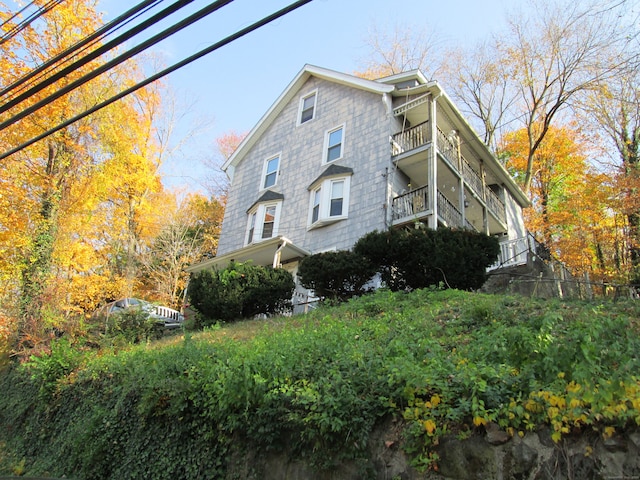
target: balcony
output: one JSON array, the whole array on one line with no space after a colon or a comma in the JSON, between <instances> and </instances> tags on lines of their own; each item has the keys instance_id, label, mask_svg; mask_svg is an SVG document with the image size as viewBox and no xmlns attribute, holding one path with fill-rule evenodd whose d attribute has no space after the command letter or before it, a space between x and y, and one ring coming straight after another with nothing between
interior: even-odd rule
<instances>
[{"instance_id":1,"label":"balcony","mask_svg":"<svg viewBox=\"0 0 640 480\"><path fill-rule=\"evenodd\" d=\"M428 187L424 186L410 191L394 198L392 202L392 223L397 224L412 220L418 220L426 216L430 211L428 199Z\"/></svg>"},{"instance_id":2,"label":"balcony","mask_svg":"<svg viewBox=\"0 0 640 480\"><path fill-rule=\"evenodd\" d=\"M398 196L393 199L392 204L392 224L396 225L418 221L433 213L429 205L428 186L423 186ZM465 220L464 226L462 220L462 214L454 204L446 198L442 192L438 191L437 204L437 213L439 221L446 226L453 228L464 228L472 230L477 230L471 223Z\"/></svg>"},{"instance_id":3,"label":"balcony","mask_svg":"<svg viewBox=\"0 0 640 480\"><path fill-rule=\"evenodd\" d=\"M392 136L392 156L396 156L409 151L414 150L430 142L430 130L428 127L428 121L427 121L410 128L402 132L396 134Z\"/></svg>"},{"instance_id":4,"label":"balcony","mask_svg":"<svg viewBox=\"0 0 640 480\"><path fill-rule=\"evenodd\" d=\"M444 133L441 129L437 127L436 136L436 147L441 160L447 164L451 172L464 180L465 185L477 199L485 204L489 212L502 224L506 226L506 209L505 204L492 189L486 186L482 176L469 160L461 154L457 140L453 137ZM427 121L392 136L392 156L397 157L401 155L396 161L399 168L403 170L411 178L421 183L426 183L425 173L427 170L424 165L429 161L429 156L423 153L411 156L411 152L423 152L423 147L431 143L431 129ZM398 215L403 214L410 216L416 214L409 211L412 200L408 198L404 200L398 200ZM451 218L452 224L459 226L459 222ZM446 208L455 218L455 211ZM393 217L394 221L398 218L394 209ZM402 202L409 202L405 205L401 205ZM427 196L425 193L425 207Z\"/></svg>"}]
</instances>

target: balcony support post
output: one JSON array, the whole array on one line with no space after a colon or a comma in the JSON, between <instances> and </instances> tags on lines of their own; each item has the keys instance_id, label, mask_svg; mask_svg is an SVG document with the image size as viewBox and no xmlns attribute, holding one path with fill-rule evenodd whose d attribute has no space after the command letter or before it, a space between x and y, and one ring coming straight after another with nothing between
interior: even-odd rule
<instances>
[{"instance_id":1,"label":"balcony support post","mask_svg":"<svg viewBox=\"0 0 640 480\"><path fill-rule=\"evenodd\" d=\"M432 147L429 151L428 156L427 174L428 180L427 184L431 187L428 192L429 198L428 204L433 206L434 213L428 217L428 227L434 230L437 230L438 218L438 199L437 176L437 168L438 142L432 141ZM437 139L437 100L439 95L430 97L429 107L430 111L429 114L431 121L429 126L431 130L431 139Z\"/></svg>"}]
</instances>

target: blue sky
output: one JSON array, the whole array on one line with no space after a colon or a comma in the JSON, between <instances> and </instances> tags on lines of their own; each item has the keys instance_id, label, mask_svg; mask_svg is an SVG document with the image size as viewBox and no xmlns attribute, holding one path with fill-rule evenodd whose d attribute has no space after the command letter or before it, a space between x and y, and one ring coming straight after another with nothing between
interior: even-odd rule
<instances>
[{"instance_id":1,"label":"blue sky","mask_svg":"<svg viewBox=\"0 0 640 480\"><path fill-rule=\"evenodd\" d=\"M375 24L379 30L392 30L396 25L407 26L419 31L433 29L440 34L446 44L470 44L503 29L507 10L523 4L523 0L449 0L445 2L433 0L315 0L292 13L216 51L167 77L177 101L176 142L197 127L198 134L188 139L163 167L165 186L186 186L191 189L199 189L203 174L202 159L215 153L215 138L232 130L243 132L251 129L306 63L350 73L358 69L369 52L366 42L367 32ZM289 4L294 0L235 0L234 2L159 44L154 49L161 53L166 66L171 65L275 11ZM124 12L137 2L130 0L99 0L99 8L108 20ZM197 0L170 18L171 23L209 4L211 0ZM149 36L145 34L133 43ZM166 1L163 6L174 2Z\"/></svg>"}]
</instances>

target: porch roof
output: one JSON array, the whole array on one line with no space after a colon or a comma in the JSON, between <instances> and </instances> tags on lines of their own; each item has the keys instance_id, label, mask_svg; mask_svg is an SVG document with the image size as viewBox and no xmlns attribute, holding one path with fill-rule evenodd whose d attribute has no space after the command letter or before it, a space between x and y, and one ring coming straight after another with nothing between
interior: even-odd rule
<instances>
[{"instance_id":1,"label":"porch roof","mask_svg":"<svg viewBox=\"0 0 640 480\"><path fill-rule=\"evenodd\" d=\"M277 253L280 252L280 264L310 255L310 252L296 245L284 236L277 236L224 254L187 267L186 271L190 273L195 273L207 269L225 269L231 261L244 262L251 260L255 265L272 266Z\"/></svg>"}]
</instances>

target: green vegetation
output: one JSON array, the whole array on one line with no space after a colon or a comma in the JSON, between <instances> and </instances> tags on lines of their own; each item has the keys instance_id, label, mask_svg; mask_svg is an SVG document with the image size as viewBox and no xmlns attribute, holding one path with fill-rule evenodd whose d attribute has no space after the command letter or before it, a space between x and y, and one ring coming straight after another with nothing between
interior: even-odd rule
<instances>
[{"instance_id":1,"label":"green vegetation","mask_svg":"<svg viewBox=\"0 0 640 480\"><path fill-rule=\"evenodd\" d=\"M367 292L366 285L376 273L375 267L363 256L350 251L336 251L319 253L303 258L299 267L298 274L301 285L314 291L317 296L334 301L345 301L355 296L360 296Z\"/></svg>"},{"instance_id":2,"label":"green vegetation","mask_svg":"<svg viewBox=\"0 0 640 480\"><path fill-rule=\"evenodd\" d=\"M204 270L193 275L189 288L189 296L193 307L200 313L202 326L210 326L219 321L229 322L242 318L251 318L260 314L271 315L285 311L290 307L293 291L295 287L292 275L284 269L259 266L251 263L231 262L227 268L219 270Z\"/></svg>"},{"instance_id":3,"label":"green vegetation","mask_svg":"<svg viewBox=\"0 0 640 480\"><path fill-rule=\"evenodd\" d=\"M379 291L335 307L324 307L304 316L246 321L116 351L73 349L69 341L57 340L51 354L7 371L0 378L0 474L46 475L88 479L171 478L223 478L246 453L284 452L313 463L318 468L330 468L344 460L356 460L367 478L368 459L367 442L374 425L392 416L404 422L404 446L416 466L428 469L437 461L437 444L444 435L468 436L491 421L514 436L547 424L557 441L570 432L595 430L604 436L640 423L640 306L639 302L599 304L485 295L452 290L420 290L409 293Z\"/></svg>"},{"instance_id":4,"label":"green vegetation","mask_svg":"<svg viewBox=\"0 0 640 480\"><path fill-rule=\"evenodd\" d=\"M441 228L436 230L422 228L407 230L392 229L384 231L374 231L366 234L357 241L354 247L354 252L368 259L379 273L384 284L393 291L412 290L438 285L463 290L478 290L487 279L487 268L497 260L499 252L499 244L496 238L472 231Z\"/></svg>"}]
</instances>

